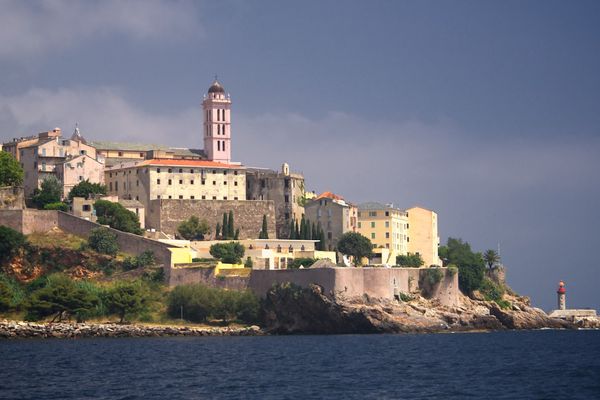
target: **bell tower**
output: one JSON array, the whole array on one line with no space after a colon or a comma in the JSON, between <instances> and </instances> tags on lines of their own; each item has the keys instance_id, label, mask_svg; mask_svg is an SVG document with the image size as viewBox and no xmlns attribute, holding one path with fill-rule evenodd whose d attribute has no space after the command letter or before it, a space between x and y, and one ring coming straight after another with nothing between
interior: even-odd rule
<instances>
[{"instance_id":1,"label":"bell tower","mask_svg":"<svg viewBox=\"0 0 600 400\"><path fill-rule=\"evenodd\" d=\"M225 90L216 77L204 98L202 104L204 115L204 151L208 160L220 162L229 164L231 161L231 141L230 120L231 116L230 112L231 104L230 96L225 94Z\"/></svg>"}]
</instances>

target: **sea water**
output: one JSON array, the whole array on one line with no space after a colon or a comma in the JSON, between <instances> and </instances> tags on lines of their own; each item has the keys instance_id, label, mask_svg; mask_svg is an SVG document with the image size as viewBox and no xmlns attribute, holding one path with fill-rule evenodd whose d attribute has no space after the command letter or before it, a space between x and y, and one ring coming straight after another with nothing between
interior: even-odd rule
<instances>
[{"instance_id":1,"label":"sea water","mask_svg":"<svg viewBox=\"0 0 600 400\"><path fill-rule=\"evenodd\" d=\"M0 399L322 399L600 399L600 331L548 331L403 335L363 335L163 338L90 339L56 339L0 341Z\"/></svg>"}]
</instances>

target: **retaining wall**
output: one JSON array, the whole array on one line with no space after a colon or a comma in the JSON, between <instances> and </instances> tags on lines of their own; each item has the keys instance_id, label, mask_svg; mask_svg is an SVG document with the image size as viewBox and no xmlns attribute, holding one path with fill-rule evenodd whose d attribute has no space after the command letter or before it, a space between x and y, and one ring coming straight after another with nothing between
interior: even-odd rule
<instances>
[{"instance_id":1,"label":"retaining wall","mask_svg":"<svg viewBox=\"0 0 600 400\"><path fill-rule=\"evenodd\" d=\"M247 289L249 286L249 277L239 277L235 276L219 277L215 276L215 267L198 266L182 264L178 264L177 266L171 268L168 282L169 286L175 286L189 284L196 284L201 283L208 286L239 290Z\"/></svg>"}]
</instances>

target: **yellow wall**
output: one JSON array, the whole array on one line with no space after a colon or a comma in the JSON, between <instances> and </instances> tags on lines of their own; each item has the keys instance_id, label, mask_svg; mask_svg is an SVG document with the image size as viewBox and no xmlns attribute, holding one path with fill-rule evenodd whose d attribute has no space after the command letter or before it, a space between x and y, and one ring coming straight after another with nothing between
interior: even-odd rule
<instances>
[{"instance_id":1,"label":"yellow wall","mask_svg":"<svg viewBox=\"0 0 600 400\"><path fill-rule=\"evenodd\" d=\"M408 232L409 239L408 246L408 252L415 254L419 253L424 261L424 265L428 266L433 264L438 265L442 265L438 255L439 238L438 233L438 220L436 212L419 207L414 207L407 210L408 214L408 221L409 225Z\"/></svg>"},{"instance_id":2,"label":"yellow wall","mask_svg":"<svg viewBox=\"0 0 600 400\"><path fill-rule=\"evenodd\" d=\"M407 241L407 233L406 228L408 220L404 211L392 208L385 208L378 210L372 210L360 209L358 215L358 232L370 239L373 244L377 247L387 248L390 251L388 260L381 260L385 264L395 264L397 255L406 255L408 250Z\"/></svg>"},{"instance_id":3,"label":"yellow wall","mask_svg":"<svg viewBox=\"0 0 600 400\"><path fill-rule=\"evenodd\" d=\"M177 264L181 264L192 263L192 259L193 255L192 250L188 248L168 248L171 252L171 262L173 265Z\"/></svg>"}]
</instances>

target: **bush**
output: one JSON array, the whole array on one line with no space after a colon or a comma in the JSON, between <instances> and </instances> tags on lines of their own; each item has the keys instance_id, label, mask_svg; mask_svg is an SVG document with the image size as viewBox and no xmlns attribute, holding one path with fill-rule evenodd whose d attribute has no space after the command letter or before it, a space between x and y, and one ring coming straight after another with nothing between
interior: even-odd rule
<instances>
[{"instance_id":1,"label":"bush","mask_svg":"<svg viewBox=\"0 0 600 400\"><path fill-rule=\"evenodd\" d=\"M231 242L227 243L218 243L211 246L209 251L212 256L218 259L224 263L237 264L241 263L241 260L244 254L245 250L244 246L237 242Z\"/></svg>"},{"instance_id":2,"label":"bush","mask_svg":"<svg viewBox=\"0 0 600 400\"><path fill-rule=\"evenodd\" d=\"M53 176L45 179L41 184L39 189L37 188L33 191L32 201L38 209L43 209L47 204L56 203L60 202L63 192L63 187L61 183Z\"/></svg>"},{"instance_id":3,"label":"bush","mask_svg":"<svg viewBox=\"0 0 600 400\"><path fill-rule=\"evenodd\" d=\"M131 282L118 282L111 288L105 292L103 299L109 314L116 314L120 319L119 323L123 323L126 317L134 317L146 311L147 311L151 298L146 286L140 281L133 281Z\"/></svg>"},{"instance_id":4,"label":"bush","mask_svg":"<svg viewBox=\"0 0 600 400\"><path fill-rule=\"evenodd\" d=\"M479 290L486 300L498 302L503 298L505 292L503 288L499 285L489 279L484 278Z\"/></svg>"},{"instance_id":5,"label":"bush","mask_svg":"<svg viewBox=\"0 0 600 400\"><path fill-rule=\"evenodd\" d=\"M24 173L22 168L18 161L8 152L0 151L0 186L17 186L22 184L24 176Z\"/></svg>"},{"instance_id":6,"label":"bush","mask_svg":"<svg viewBox=\"0 0 600 400\"><path fill-rule=\"evenodd\" d=\"M447 267L448 274L451 276L455 276L458 271L458 267L454 264L449 264Z\"/></svg>"},{"instance_id":7,"label":"bush","mask_svg":"<svg viewBox=\"0 0 600 400\"><path fill-rule=\"evenodd\" d=\"M204 240L205 235L210 234L210 227L205 219L200 220L195 216L191 216L189 219L183 222L178 226L177 230L180 236L187 240Z\"/></svg>"},{"instance_id":8,"label":"bush","mask_svg":"<svg viewBox=\"0 0 600 400\"><path fill-rule=\"evenodd\" d=\"M91 183L87 179L80 182L73 187L69 193L68 197L71 201L75 197L80 197L87 198L91 195L95 194L102 195L106 195L107 191L106 186L99 183Z\"/></svg>"},{"instance_id":9,"label":"bush","mask_svg":"<svg viewBox=\"0 0 600 400\"><path fill-rule=\"evenodd\" d=\"M396 264L402 267L418 268L422 266L424 262L420 254L413 254L409 253L406 255L398 255L396 258Z\"/></svg>"},{"instance_id":10,"label":"bush","mask_svg":"<svg viewBox=\"0 0 600 400\"><path fill-rule=\"evenodd\" d=\"M62 202L56 202L52 203L49 203L45 205L44 205L43 209L46 210L57 210L65 212L69 211L69 207L66 203Z\"/></svg>"},{"instance_id":11,"label":"bush","mask_svg":"<svg viewBox=\"0 0 600 400\"><path fill-rule=\"evenodd\" d=\"M295 258L297 259L293 259L289 264L288 262L288 268L293 269L298 269L301 265L305 268L308 268L317 261L317 259L311 258Z\"/></svg>"},{"instance_id":12,"label":"bush","mask_svg":"<svg viewBox=\"0 0 600 400\"><path fill-rule=\"evenodd\" d=\"M125 232L134 233L140 236L143 232L140 227L139 217L133 212L129 211L120 204L104 200L97 200L94 205L98 219L98 223L110 226L112 228Z\"/></svg>"},{"instance_id":13,"label":"bush","mask_svg":"<svg viewBox=\"0 0 600 400\"><path fill-rule=\"evenodd\" d=\"M19 283L13 279L3 274L0 274L0 312L14 311L19 309L25 298L25 293Z\"/></svg>"},{"instance_id":14,"label":"bush","mask_svg":"<svg viewBox=\"0 0 600 400\"><path fill-rule=\"evenodd\" d=\"M193 322L204 322L210 319L221 319L227 321L238 320L247 323L255 322L258 318L259 306L258 298L250 291L241 291L227 290L209 287L199 284L178 286L172 290L168 297L167 314L173 318L180 318L182 313L184 319Z\"/></svg>"},{"instance_id":15,"label":"bush","mask_svg":"<svg viewBox=\"0 0 600 400\"><path fill-rule=\"evenodd\" d=\"M136 269L142 267L152 266L156 264L156 260L154 255L152 251L148 250L137 256L130 257L126 257L123 262L122 266L125 271Z\"/></svg>"},{"instance_id":16,"label":"bush","mask_svg":"<svg viewBox=\"0 0 600 400\"><path fill-rule=\"evenodd\" d=\"M9 227L0 224L0 262L10 259L18 250L22 248L27 244L27 240L25 236L19 232Z\"/></svg>"},{"instance_id":17,"label":"bush","mask_svg":"<svg viewBox=\"0 0 600 400\"><path fill-rule=\"evenodd\" d=\"M439 283L442 279L444 275L440 268L436 267L434 268L430 268L426 270L426 279L429 285L433 286Z\"/></svg>"},{"instance_id":18,"label":"bush","mask_svg":"<svg viewBox=\"0 0 600 400\"><path fill-rule=\"evenodd\" d=\"M91 231L88 241L89 246L94 250L100 253L111 255L116 255L119 250L119 248L116 234L105 228L96 228Z\"/></svg>"},{"instance_id":19,"label":"bush","mask_svg":"<svg viewBox=\"0 0 600 400\"><path fill-rule=\"evenodd\" d=\"M245 267L248 268L253 268L253 263L252 258L248 256L244 264Z\"/></svg>"},{"instance_id":20,"label":"bush","mask_svg":"<svg viewBox=\"0 0 600 400\"><path fill-rule=\"evenodd\" d=\"M464 265L459 267L459 287L462 292L469 294L476 290L480 288L484 278L485 267L482 265Z\"/></svg>"}]
</instances>

